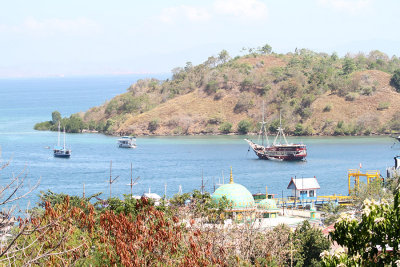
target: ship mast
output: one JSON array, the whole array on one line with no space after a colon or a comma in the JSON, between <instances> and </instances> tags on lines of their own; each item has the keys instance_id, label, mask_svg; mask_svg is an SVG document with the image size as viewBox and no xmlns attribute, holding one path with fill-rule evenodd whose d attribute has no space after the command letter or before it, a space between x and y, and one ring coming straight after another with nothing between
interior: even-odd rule
<instances>
[{"instance_id":1,"label":"ship mast","mask_svg":"<svg viewBox=\"0 0 400 267\"><path fill-rule=\"evenodd\" d=\"M63 140L64 138L63 142L64 140L63 147L64 151L65 149L65 126L63 129L64 135L64 136Z\"/></svg>"},{"instance_id":2,"label":"ship mast","mask_svg":"<svg viewBox=\"0 0 400 267\"><path fill-rule=\"evenodd\" d=\"M282 141L282 136L284 140L286 145L288 145L288 143L283 130L282 125L281 117L281 113L279 110L280 120L280 124L278 128L278 132L274 140L273 145L276 145L276 142L279 136L279 144L282 144L281 139Z\"/></svg>"},{"instance_id":3,"label":"ship mast","mask_svg":"<svg viewBox=\"0 0 400 267\"><path fill-rule=\"evenodd\" d=\"M59 148L60 144L60 120L58 123L58 141L57 145Z\"/></svg>"},{"instance_id":4,"label":"ship mast","mask_svg":"<svg viewBox=\"0 0 400 267\"><path fill-rule=\"evenodd\" d=\"M267 143L268 148L269 146L269 140L267 135L266 126L265 128L266 123L264 119L265 109L264 105L264 101L263 100L262 111L262 122L260 122L261 126L261 137L262 141L261 143L263 147L264 145L264 135Z\"/></svg>"}]
</instances>

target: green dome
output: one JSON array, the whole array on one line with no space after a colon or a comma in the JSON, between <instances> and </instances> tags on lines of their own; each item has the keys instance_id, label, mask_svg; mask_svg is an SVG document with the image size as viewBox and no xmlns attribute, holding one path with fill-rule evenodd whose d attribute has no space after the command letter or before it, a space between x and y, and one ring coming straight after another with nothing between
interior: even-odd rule
<instances>
[{"instance_id":1,"label":"green dome","mask_svg":"<svg viewBox=\"0 0 400 267\"><path fill-rule=\"evenodd\" d=\"M232 210L254 209L255 205L254 199L251 193L243 186L232 182L232 183L221 185L212 195L212 200L216 203L218 203L220 199L224 196L230 201L232 201Z\"/></svg>"},{"instance_id":2,"label":"green dome","mask_svg":"<svg viewBox=\"0 0 400 267\"><path fill-rule=\"evenodd\" d=\"M258 203L258 207L262 209L269 210L277 210L277 208L276 203L274 199L264 199Z\"/></svg>"}]
</instances>

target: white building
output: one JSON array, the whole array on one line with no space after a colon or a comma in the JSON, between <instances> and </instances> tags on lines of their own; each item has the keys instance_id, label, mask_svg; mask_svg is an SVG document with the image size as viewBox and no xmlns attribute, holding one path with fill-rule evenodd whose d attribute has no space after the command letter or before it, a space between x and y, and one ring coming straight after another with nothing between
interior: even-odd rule
<instances>
[{"instance_id":1,"label":"white building","mask_svg":"<svg viewBox=\"0 0 400 267\"><path fill-rule=\"evenodd\" d=\"M316 177L312 177L314 178L291 178L291 180L287 188L288 189L292 189L292 196L301 199L316 199L317 197L317 189L320 189L320 187Z\"/></svg>"}]
</instances>

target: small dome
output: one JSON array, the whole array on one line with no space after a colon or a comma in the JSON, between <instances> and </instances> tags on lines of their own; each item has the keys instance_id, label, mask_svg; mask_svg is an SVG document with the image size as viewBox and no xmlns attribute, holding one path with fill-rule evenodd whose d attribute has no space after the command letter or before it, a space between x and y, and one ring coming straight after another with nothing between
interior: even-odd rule
<instances>
[{"instance_id":1,"label":"small dome","mask_svg":"<svg viewBox=\"0 0 400 267\"><path fill-rule=\"evenodd\" d=\"M262 209L269 210L276 210L277 208L276 203L274 199L264 199L258 203L258 207Z\"/></svg>"},{"instance_id":2,"label":"small dome","mask_svg":"<svg viewBox=\"0 0 400 267\"><path fill-rule=\"evenodd\" d=\"M232 202L232 210L238 210L255 209L255 204L254 199L251 193L247 189L247 188L239 184L234 183L233 178L232 171L231 167L230 180L229 184L225 184L219 187L212 195L212 200L217 203L225 196L227 200Z\"/></svg>"},{"instance_id":3,"label":"small dome","mask_svg":"<svg viewBox=\"0 0 400 267\"><path fill-rule=\"evenodd\" d=\"M229 201L232 201L232 210L253 209L255 205L254 199L251 193L243 186L239 184L233 183L228 183L230 184L225 184L219 187L212 195L212 200L217 203L221 200L224 195Z\"/></svg>"}]
</instances>

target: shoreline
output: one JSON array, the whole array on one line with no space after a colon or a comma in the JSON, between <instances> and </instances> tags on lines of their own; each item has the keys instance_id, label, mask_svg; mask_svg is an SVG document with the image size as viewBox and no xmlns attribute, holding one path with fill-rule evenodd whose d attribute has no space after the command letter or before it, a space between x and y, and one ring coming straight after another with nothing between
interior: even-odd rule
<instances>
[{"instance_id":1,"label":"shoreline","mask_svg":"<svg viewBox=\"0 0 400 267\"><path fill-rule=\"evenodd\" d=\"M118 137L125 136L148 137L163 137L196 136L257 136L259 133L249 133L245 134L233 133L226 134L220 133L203 133L181 134L121 134L109 134L101 132L94 130L82 130L82 132L74 133L68 133L71 134L80 134L87 133L92 134L90 133L101 134L107 136L111 136ZM353 134L355 135L332 135L320 133L309 135L297 135L285 134L286 137L366 137L371 136L390 137L394 138L399 133L391 133L393 134L385 133L384 134L378 133L371 133L367 135ZM36 131L42 131L57 132L50 130L39 130L33 129ZM275 136L277 133L272 133L267 136Z\"/></svg>"}]
</instances>

